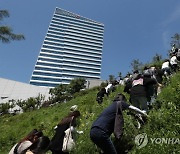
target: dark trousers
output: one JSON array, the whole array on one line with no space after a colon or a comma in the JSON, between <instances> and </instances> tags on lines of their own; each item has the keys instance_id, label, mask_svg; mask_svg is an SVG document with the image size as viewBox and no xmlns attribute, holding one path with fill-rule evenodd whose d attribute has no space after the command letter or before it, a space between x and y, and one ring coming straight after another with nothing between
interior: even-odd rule
<instances>
[{"instance_id":1,"label":"dark trousers","mask_svg":"<svg viewBox=\"0 0 180 154\"><path fill-rule=\"evenodd\" d=\"M103 97L97 97L96 100L98 103L98 104L102 104L103 100Z\"/></svg>"},{"instance_id":2,"label":"dark trousers","mask_svg":"<svg viewBox=\"0 0 180 154\"><path fill-rule=\"evenodd\" d=\"M104 154L117 154L116 150L111 140L109 135L104 131L101 129L97 127L93 127L92 129L91 127L90 136L91 140L102 150L103 150Z\"/></svg>"},{"instance_id":3,"label":"dark trousers","mask_svg":"<svg viewBox=\"0 0 180 154\"><path fill-rule=\"evenodd\" d=\"M147 111L148 109L147 102L147 98L143 96L132 96L131 99L132 106L133 105L138 108L142 110L143 110Z\"/></svg>"},{"instance_id":4,"label":"dark trousers","mask_svg":"<svg viewBox=\"0 0 180 154\"><path fill-rule=\"evenodd\" d=\"M173 64L172 67L173 72L176 72L177 70L178 65L177 64Z\"/></svg>"},{"instance_id":5,"label":"dark trousers","mask_svg":"<svg viewBox=\"0 0 180 154\"><path fill-rule=\"evenodd\" d=\"M171 71L170 68L164 68L162 69L165 75L166 75L167 72L167 75L171 75Z\"/></svg>"}]
</instances>

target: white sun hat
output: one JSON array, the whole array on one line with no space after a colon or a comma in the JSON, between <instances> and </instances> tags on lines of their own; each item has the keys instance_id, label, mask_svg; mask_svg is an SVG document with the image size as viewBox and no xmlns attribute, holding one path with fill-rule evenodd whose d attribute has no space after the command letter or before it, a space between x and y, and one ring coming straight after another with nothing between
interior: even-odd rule
<instances>
[{"instance_id":1,"label":"white sun hat","mask_svg":"<svg viewBox=\"0 0 180 154\"><path fill-rule=\"evenodd\" d=\"M73 105L72 107L71 105L70 111L73 112L78 110L78 106L77 105Z\"/></svg>"}]
</instances>

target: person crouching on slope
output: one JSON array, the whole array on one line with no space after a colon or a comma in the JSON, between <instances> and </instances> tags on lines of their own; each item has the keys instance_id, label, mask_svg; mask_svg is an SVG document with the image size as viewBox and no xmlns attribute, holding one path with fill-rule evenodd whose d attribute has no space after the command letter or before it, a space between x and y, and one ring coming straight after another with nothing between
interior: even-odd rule
<instances>
[{"instance_id":1,"label":"person crouching on slope","mask_svg":"<svg viewBox=\"0 0 180 154\"><path fill-rule=\"evenodd\" d=\"M42 132L37 130L38 129L33 129L30 133L19 142L13 146L9 153L10 154L22 154L26 153L26 152L32 144L36 142L38 139L39 138L44 135L43 134Z\"/></svg>"},{"instance_id":2,"label":"person crouching on slope","mask_svg":"<svg viewBox=\"0 0 180 154\"><path fill-rule=\"evenodd\" d=\"M117 152L110 138L111 134L114 132L115 137L119 139L121 137L123 128L123 120L122 111L126 110L127 109L133 110L145 116L147 116L146 112L139 109L133 106L126 103L126 99L124 95L122 94L118 94L115 98L112 104L110 105L105 109L104 110L94 122L92 125L90 132L90 137L93 143L94 142L104 153L105 154L117 154ZM119 120L118 121L114 120L116 119L117 110L118 112L118 116L120 116Z\"/></svg>"},{"instance_id":3,"label":"person crouching on slope","mask_svg":"<svg viewBox=\"0 0 180 154\"><path fill-rule=\"evenodd\" d=\"M77 105L73 105L75 106L72 106L70 110L71 110L69 114L61 120L59 124L53 129L55 129L55 133L52 139L51 140L50 147L49 145L49 150L51 150L52 154L64 154L64 153L68 154L68 152L64 152L62 151L64 136L65 138L65 132L70 126L70 122L71 124L71 131L76 133L80 134L84 133L82 131L78 131L74 128L77 126L76 119L80 116L80 112L78 111L77 110ZM74 135L73 138L74 140ZM74 110L76 111L73 111Z\"/></svg>"}]
</instances>

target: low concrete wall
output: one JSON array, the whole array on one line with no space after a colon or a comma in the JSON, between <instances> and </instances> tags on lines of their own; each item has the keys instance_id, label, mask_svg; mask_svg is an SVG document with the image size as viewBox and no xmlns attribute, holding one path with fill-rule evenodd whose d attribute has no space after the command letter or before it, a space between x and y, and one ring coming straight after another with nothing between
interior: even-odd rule
<instances>
[{"instance_id":1,"label":"low concrete wall","mask_svg":"<svg viewBox=\"0 0 180 154\"><path fill-rule=\"evenodd\" d=\"M102 82L106 82L103 80L85 80L87 81L86 86L86 88L89 88L87 89L92 88L96 86L100 86Z\"/></svg>"},{"instance_id":2,"label":"low concrete wall","mask_svg":"<svg viewBox=\"0 0 180 154\"><path fill-rule=\"evenodd\" d=\"M43 87L32 85L25 83L15 81L7 79L1 78L0 79L0 103L4 103L8 102L8 101L13 99L14 100L19 100L17 99L25 100L31 97L36 97L40 94L43 94L41 95L45 96L45 100L47 100L50 96L49 91L51 89L47 87ZM86 80L86 88L92 88L96 86L100 86L102 82L106 82L102 80Z\"/></svg>"},{"instance_id":3,"label":"low concrete wall","mask_svg":"<svg viewBox=\"0 0 180 154\"><path fill-rule=\"evenodd\" d=\"M3 103L8 102L8 101L13 99L16 100L20 99L25 100L31 97L36 97L40 94L43 94L41 95L45 96L45 100L47 100L50 95L49 94L49 88L47 87L41 87L32 85L25 83L23 83L15 81L2 78L0 78L0 103Z\"/></svg>"}]
</instances>

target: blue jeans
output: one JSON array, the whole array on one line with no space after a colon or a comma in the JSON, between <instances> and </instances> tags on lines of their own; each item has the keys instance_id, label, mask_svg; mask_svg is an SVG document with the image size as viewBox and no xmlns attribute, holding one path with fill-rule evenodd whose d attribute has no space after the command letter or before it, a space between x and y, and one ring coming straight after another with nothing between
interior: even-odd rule
<instances>
[{"instance_id":1,"label":"blue jeans","mask_svg":"<svg viewBox=\"0 0 180 154\"><path fill-rule=\"evenodd\" d=\"M94 128L91 128L90 135L91 140L102 150L103 150L104 154L117 154L116 150L111 140L109 135L104 131L100 128L96 127L92 127Z\"/></svg>"}]
</instances>

